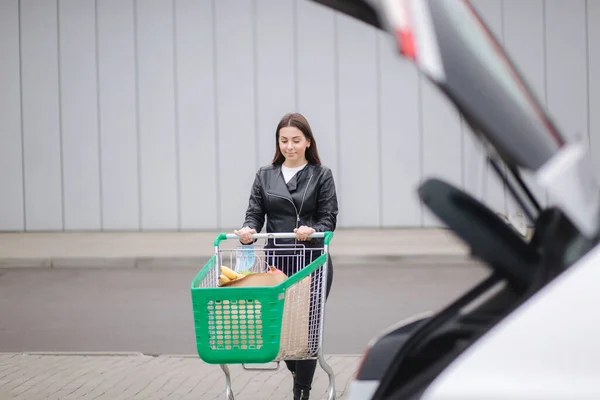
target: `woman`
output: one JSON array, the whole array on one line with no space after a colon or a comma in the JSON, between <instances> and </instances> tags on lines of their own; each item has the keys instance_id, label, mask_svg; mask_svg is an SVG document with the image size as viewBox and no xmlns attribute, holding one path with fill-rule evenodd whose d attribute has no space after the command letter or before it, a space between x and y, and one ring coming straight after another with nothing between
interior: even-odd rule
<instances>
[{"instance_id":1,"label":"woman","mask_svg":"<svg viewBox=\"0 0 600 400\"><path fill-rule=\"evenodd\" d=\"M321 164L315 140L309 124L303 114L291 113L284 116L277 126L275 138L275 154L271 165L261 167L256 175L251 192L243 229L233 231L244 244L253 243L252 234L262 230L267 216L267 233L296 232L296 239L277 240L277 244L285 243L305 246L307 257L298 265L298 257L290 256L282 258L272 257L273 264L289 276L296 272L321 254L318 250L312 251L308 249L323 247L323 240L308 237L315 232L334 231L337 223L338 205L334 180L330 169ZM294 399L308 399L318 360L285 361L294 379ZM328 297L333 277L333 267L329 256L327 273L326 298ZM270 239L265 248L274 248L274 242ZM321 299L311 297L311 304ZM316 335L312 327L311 336ZM314 283L321 279L312 279Z\"/></svg>"}]
</instances>

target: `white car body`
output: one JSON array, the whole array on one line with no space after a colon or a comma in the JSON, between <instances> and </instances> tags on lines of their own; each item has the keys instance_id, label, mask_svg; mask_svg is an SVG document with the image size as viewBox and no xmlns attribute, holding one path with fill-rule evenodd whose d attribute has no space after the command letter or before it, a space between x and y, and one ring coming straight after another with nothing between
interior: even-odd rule
<instances>
[{"instance_id":1,"label":"white car body","mask_svg":"<svg viewBox=\"0 0 600 400\"><path fill-rule=\"evenodd\" d=\"M590 309L600 302L600 245L593 250L507 317L456 359L429 387L421 398L425 400L487 400L504 399L535 400L573 399L582 400L600 399L600 317Z\"/></svg>"},{"instance_id":2,"label":"white car body","mask_svg":"<svg viewBox=\"0 0 600 400\"><path fill-rule=\"evenodd\" d=\"M351 380L348 390L348 400L360 400L371 399L377 389L379 385L379 381L373 380L360 380L362 381L355 380Z\"/></svg>"}]
</instances>

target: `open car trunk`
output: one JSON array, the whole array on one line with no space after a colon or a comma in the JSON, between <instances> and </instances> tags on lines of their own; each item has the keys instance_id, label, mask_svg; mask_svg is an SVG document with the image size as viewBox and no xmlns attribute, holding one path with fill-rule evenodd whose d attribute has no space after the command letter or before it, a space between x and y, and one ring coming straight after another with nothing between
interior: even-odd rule
<instances>
[{"instance_id":1,"label":"open car trunk","mask_svg":"<svg viewBox=\"0 0 600 400\"><path fill-rule=\"evenodd\" d=\"M399 55L416 64L418 68L451 102L471 126L477 140L481 142L492 165L532 225L541 211L540 202L522 178L523 171L533 174L540 185L547 190L553 199L587 237L597 236L600 216L600 190L590 191L590 187L597 188L590 159L580 147L568 147L565 139L493 34L468 1L458 0L310 0L355 18L393 36L397 44ZM579 180L581 184L573 185L573 180Z\"/></svg>"},{"instance_id":2,"label":"open car trunk","mask_svg":"<svg viewBox=\"0 0 600 400\"><path fill-rule=\"evenodd\" d=\"M471 126L476 139L482 143L490 162L534 227L534 237L528 242L510 229L494 212L467 193L442 180L426 178L417 191L423 204L469 246L473 254L490 268L490 276L421 325L404 342L386 371L375 394L374 399L402 398L419 399L430 383L470 346L579 259L597 244L600 213L600 192L589 156L583 143L568 143L489 29L468 1L458 0L311 0L362 21L393 36L399 53L410 62L446 96ZM531 173L539 184L548 191L556 205L543 208L521 176L522 170Z\"/></svg>"}]
</instances>

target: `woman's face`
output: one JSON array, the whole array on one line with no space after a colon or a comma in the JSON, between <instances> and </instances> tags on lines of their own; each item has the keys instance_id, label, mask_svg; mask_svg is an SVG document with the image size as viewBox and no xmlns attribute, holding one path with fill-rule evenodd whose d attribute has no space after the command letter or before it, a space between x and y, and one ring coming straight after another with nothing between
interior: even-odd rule
<instances>
[{"instance_id":1,"label":"woman's face","mask_svg":"<svg viewBox=\"0 0 600 400\"><path fill-rule=\"evenodd\" d=\"M295 127L290 126L281 128L279 132L279 147L281 152L287 161L296 163L297 162L302 162L306 161L305 153L307 148L310 147L310 143L303 134L302 131Z\"/></svg>"}]
</instances>

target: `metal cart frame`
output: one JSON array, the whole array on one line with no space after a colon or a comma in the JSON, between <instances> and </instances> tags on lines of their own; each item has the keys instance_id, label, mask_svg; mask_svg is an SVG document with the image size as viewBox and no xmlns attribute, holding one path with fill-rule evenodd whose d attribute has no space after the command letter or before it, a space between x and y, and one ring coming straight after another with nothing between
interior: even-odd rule
<instances>
[{"instance_id":1,"label":"metal cart frame","mask_svg":"<svg viewBox=\"0 0 600 400\"><path fill-rule=\"evenodd\" d=\"M255 243L249 246L239 243L239 236L232 234L219 234L214 242L215 253L195 277L191 286L198 354L207 363L220 365L225 375L226 386L225 395L226 400L234 400L229 364L241 364L247 370L278 370L280 361L316 359L329 377L328 400L336 399L334 371L325 359L322 349L328 268L328 251L333 232L316 232L310 235L311 239L323 239L323 247L306 247L296 241L292 244L278 244L276 239L296 239L296 233L260 233L252 235ZM219 266L224 265L234 270L240 259L247 262L253 272L267 272L267 266L289 261L297 267L289 274L286 280L275 286L245 287L219 287ZM264 364L275 361L278 368L247 368L245 364ZM238 240L239 245L233 249L222 249L221 242L225 240ZM261 239L270 244L255 249L256 241ZM317 257L314 252L321 253ZM310 328L318 325L317 329Z\"/></svg>"}]
</instances>

